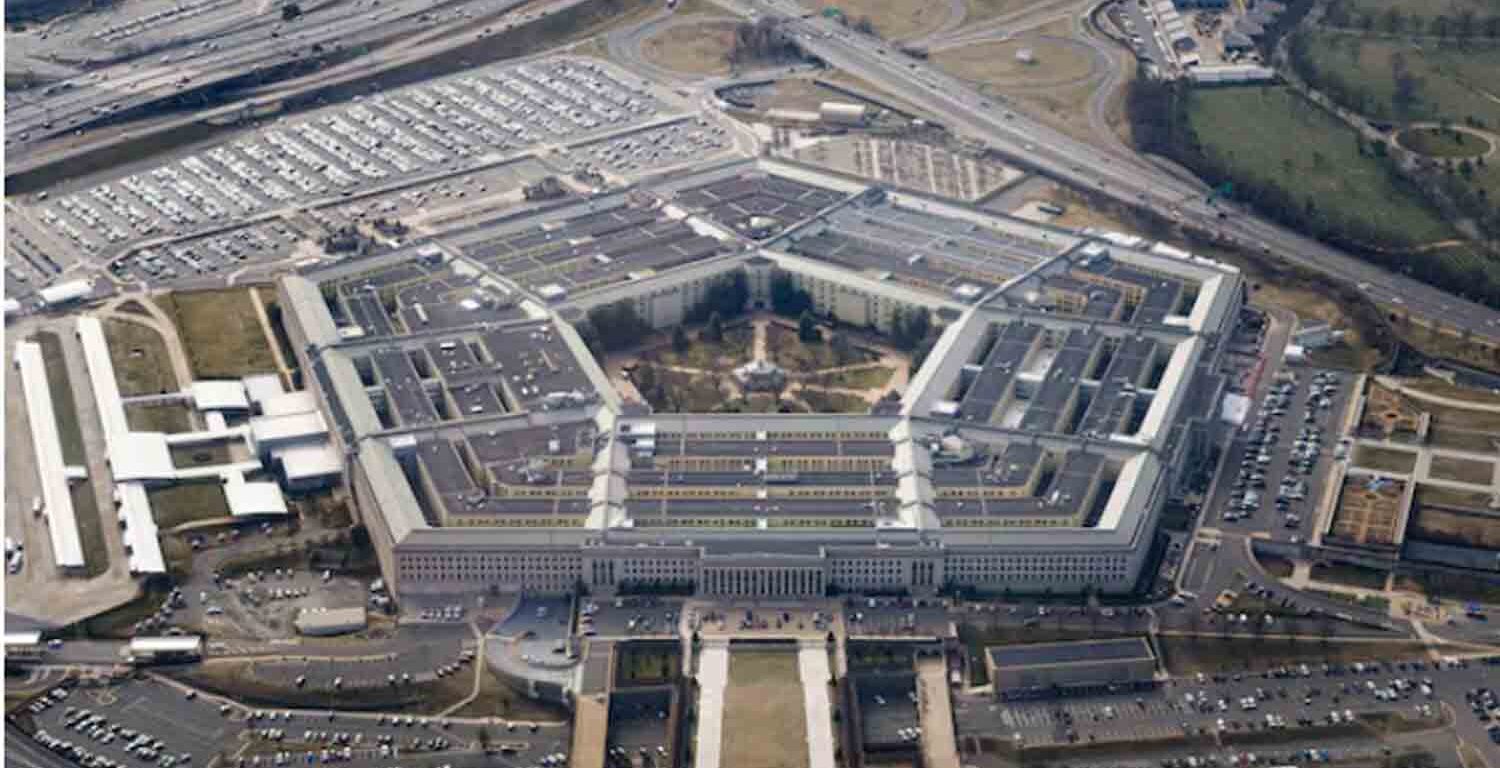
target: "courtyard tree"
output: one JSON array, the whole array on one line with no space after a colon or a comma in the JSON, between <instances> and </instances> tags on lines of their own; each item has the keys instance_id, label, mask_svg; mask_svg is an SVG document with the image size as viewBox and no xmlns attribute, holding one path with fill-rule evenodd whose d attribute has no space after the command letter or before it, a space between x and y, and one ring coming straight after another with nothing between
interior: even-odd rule
<instances>
[{"instance_id":1,"label":"courtyard tree","mask_svg":"<svg viewBox=\"0 0 1500 768\"><path fill-rule=\"evenodd\" d=\"M770 294L772 310L777 314L788 317L795 317L812 308L813 304L811 295L806 291L798 288L790 275L778 274L772 278Z\"/></svg>"},{"instance_id":2,"label":"courtyard tree","mask_svg":"<svg viewBox=\"0 0 1500 768\"><path fill-rule=\"evenodd\" d=\"M806 343L813 343L821 341L821 337L818 330L815 319L810 310L804 310L799 317L798 328L798 337L801 342Z\"/></svg>"},{"instance_id":3,"label":"courtyard tree","mask_svg":"<svg viewBox=\"0 0 1500 768\"><path fill-rule=\"evenodd\" d=\"M688 350L690 343L686 333L681 325L674 327L672 338L672 346L675 352L679 354L685 353Z\"/></svg>"},{"instance_id":4,"label":"courtyard tree","mask_svg":"<svg viewBox=\"0 0 1500 768\"><path fill-rule=\"evenodd\" d=\"M722 317L718 311L714 311L709 317L707 324L703 332L703 338L705 341L717 344L722 342L724 337Z\"/></svg>"},{"instance_id":5,"label":"courtyard tree","mask_svg":"<svg viewBox=\"0 0 1500 768\"><path fill-rule=\"evenodd\" d=\"M653 330L636 312L633 303L628 300L621 300L611 304L598 306L589 310L587 318L600 347L606 351L616 351L634 346ZM586 343L589 337L585 336Z\"/></svg>"},{"instance_id":6,"label":"courtyard tree","mask_svg":"<svg viewBox=\"0 0 1500 768\"><path fill-rule=\"evenodd\" d=\"M842 365L847 364L855 359L856 353L853 345L846 333L835 333L830 340L830 346L837 364Z\"/></svg>"}]
</instances>

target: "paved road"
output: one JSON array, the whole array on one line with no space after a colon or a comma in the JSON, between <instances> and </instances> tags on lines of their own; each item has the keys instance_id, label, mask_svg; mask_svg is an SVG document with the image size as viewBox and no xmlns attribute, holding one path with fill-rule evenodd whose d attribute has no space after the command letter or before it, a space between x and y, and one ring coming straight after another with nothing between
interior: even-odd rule
<instances>
[{"instance_id":1,"label":"paved road","mask_svg":"<svg viewBox=\"0 0 1500 768\"><path fill-rule=\"evenodd\" d=\"M1378 302L1407 305L1417 315L1440 316L1448 323L1483 336L1500 338L1500 312L1456 297L1412 279L1392 273L1249 214L1237 212L1219 220L1220 209L1205 202L1202 185L1184 181L1142 157L1082 143L996 104L958 79L943 74L930 65L908 57L878 40L857 34L821 17L801 18L805 10L793 0L715 0L725 6L786 19L807 50L836 67L855 73L935 115L953 130L981 137L997 150L1023 157L1042 171L1079 186L1093 189L1127 203L1144 205L1240 245L1269 252L1351 283L1360 284Z\"/></svg>"}]
</instances>

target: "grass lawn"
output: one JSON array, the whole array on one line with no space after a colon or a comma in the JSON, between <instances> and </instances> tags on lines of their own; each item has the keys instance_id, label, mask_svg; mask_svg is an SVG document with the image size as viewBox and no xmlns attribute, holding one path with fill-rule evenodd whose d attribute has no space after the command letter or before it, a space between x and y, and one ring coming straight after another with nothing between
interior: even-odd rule
<instances>
[{"instance_id":1,"label":"grass lawn","mask_svg":"<svg viewBox=\"0 0 1500 768\"><path fill-rule=\"evenodd\" d=\"M1392 120L1398 118L1392 103L1396 81L1393 60L1398 52L1403 55L1408 72L1419 81L1409 119L1438 121L1445 118L1461 123L1472 117L1493 128L1500 125L1500 89L1494 75L1500 68L1500 47L1485 45L1430 44L1330 32L1311 33L1308 48L1319 76L1342 83L1344 91L1367 94L1361 102L1358 95L1347 97L1354 102L1347 105L1375 119Z\"/></svg>"},{"instance_id":2,"label":"grass lawn","mask_svg":"<svg viewBox=\"0 0 1500 768\"><path fill-rule=\"evenodd\" d=\"M703 340L700 333L690 333L691 344L683 353L677 353L669 343L646 350L641 355L641 359L666 365L714 371L727 370L750 360L753 331L747 324L726 328L721 342L713 343Z\"/></svg>"},{"instance_id":3,"label":"grass lawn","mask_svg":"<svg viewBox=\"0 0 1500 768\"><path fill-rule=\"evenodd\" d=\"M196 686L258 706L278 707L325 708L336 706L341 709L369 711L397 711L418 714L433 714L455 704L468 696L473 688L472 666L463 667L464 674L393 687L381 685L348 690L301 688L264 679L256 675L254 662L237 661L203 664L172 670L170 674ZM499 692L491 689L493 693L486 702L475 701L470 707L502 706ZM512 695L505 699L513 707L526 701L522 697ZM482 684L481 696L486 695Z\"/></svg>"},{"instance_id":4,"label":"grass lawn","mask_svg":"<svg viewBox=\"0 0 1500 768\"><path fill-rule=\"evenodd\" d=\"M523 721L555 721L565 716L562 712L520 694L508 686L491 670L483 669L478 693L472 701L452 713L452 717L471 718L487 717ZM456 701L464 698L473 690L473 665L467 665L458 674L441 678L428 686L438 703L420 711L436 714ZM495 744L506 741L507 733L497 728L491 735Z\"/></svg>"},{"instance_id":5,"label":"grass lawn","mask_svg":"<svg viewBox=\"0 0 1500 768\"><path fill-rule=\"evenodd\" d=\"M1035 5L1035 0L967 0L964 19L966 25L1003 15L1012 14Z\"/></svg>"},{"instance_id":6,"label":"grass lawn","mask_svg":"<svg viewBox=\"0 0 1500 768\"><path fill-rule=\"evenodd\" d=\"M1173 675L1216 672L1257 671L1292 664L1347 663L1376 660L1386 661L1425 657L1425 647L1420 643L1367 642L1323 643L1319 637L1298 640L1255 638L1219 638L1210 635L1193 637L1167 635L1158 637L1155 642L1163 664Z\"/></svg>"},{"instance_id":7,"label":"grass lawn","mask_svg":"<svg viewBox=\"0 0 1500 768\"><path fill-rule=\"evenodd\" d=\"M41 332L33 338L41 347L64 463L73 466L82 466L88 463L78 414L61 340L57 335L49 332ZM109 554L103 531L97 500L91 482L74 483L70 490L85 563L83 570L85 576L92 577L102 574L108 569Z\"/></svg>"},{"instance_id":8,"label":"grass lawn","mask_svg":"<svg viewBox=\"0 0 1500 768\"><path fill-rule=\"evenodd\" d=\"M933 54L931 58L935 65L952 75L984 85L1001 86L1039 87L1063 85L1087 77L1093 69L1093 58L1089 50L1058 40L1034 36L1025 36L1001 42L987 42L947 49ZM1034 58L1030 63L1018 60L1016 54L1023 49L1032 50Z\"/></svg>"},{"instance_id":9,"label":"grass lawn","mask_svg":"<svg viewBox=\"0 0 1500 768\"><path fill-rule=\"evenodd\" d=\"M769 394L760 393L725 401L712 410L716 412L729 413L803 413L807 412L804 406L789 399L779 398Z\"/></svg>"},{"instance_id":10,"label":"grass lawn","mask_svg":"<svg viewBox=\"0 0 1500 768\"><path fill-rule=\"evenodd\" d=\"M821 342L805 343L800 340L795 329L788 328L777 323L770 323L767 328L767 345L772 361L793 373L811 373L822 369L874 362L880 358L876 353L852 344L841 348L825 341Z\"/></svg>"},{"instance_id":11,"label":"grass lawn","mask_svg":"<svg viewBox=\"0 0 1500 768\"><path fill-rule=\"evenodd\" d=\"M1486 581L1459 574L1445 574L1428 572L1419 574L1398 576L1395 585L1397 589L1416 592L1449 600L1472 601L1487 603L1500 603L1500 586Z\"/></svg>"},{"instance_id":12,"label":"grass lawn","mask_svg":"<svg viewBox=\"0 0 1500 768\"><path fill-rule=\"evenodd\" d=\"M221 442L173 446L169 448L170 457L174 466L180 468L225 464L231 462L231 453L228 445Z\"/></svg>"},{"instance_id":13,"label":"grass lawn","mask_svg":"<svg viewBox=\"0 0 1500 768\"><path fill-rule=\"evenodd\" d=\"M1388 571L1346 564L1316 564L1312 567L1310 577L1314 580L1324 581L1347 586L1371 589L1383 589L1389 575Z\"/></svg>"},{"instance_id":14,"label":"grass lawn","mask_svg":"<svg viewBox=\"0 0 1500 768\"><path fill-rule=\"evenodd\" d=\"M727 53L733 46L736 23L724 21L680 25L669 28L644 42L643 55L647 61L673 71L705 75L721 75L730 71Z\"/></svg>"},{"instance_id":15,"label":"grass lawn","mask_svg":"<svg viewBox=\"0 0 1500 768\"><path fill-rule=\"evenodd\" d=\"M1436 478L1468 483L1487 485L1493 481L1495 463L1448 456L1433 456L1430 465L1430 475Z\"/></svg>"},{"instance_id":16,"label":"grass lawn","mask_svg":"<svg viewBox=\"0 0 1500 768\"><path fill-rule=\"evenodd\" d=\"M1414 495L1413 505L1418 507L1431 506L1439 506L1467 510L1484 511L1488 509L1490 495L1486 493L1455 490L1420 483Z\"/></svg>"},{"instance_id":17,"label":"grass lawn","mask_svg":"<svg viewBox=\"0 0 1500 768\"><path fill-rule=\"evenodd\" d=\"M725 392L719 388L716 374L693 374L656 367L653 372L659 386L640 392L656 411L672 413L713 411L725 402ZM640 381L638 368L636 382Z\"/></svg>"},{"instance_id":18,"label":"grass lawn","mask_svg":"<svg viewBox=\"0 0 1500 768\"><path fill-rule=\"evenodd\" d=\"M194 376L201 379L214 378L235 378L251 373L276 371L276 366L270 345L246 288L207 291L175 292L159 298L156 302L173 320L186 351Z\"/></svg>"},{"instance_id":19,"label":"grass lawn","mask_svg":"<svg viewBox=\"0 0 1500 768\"><path fill-rule=\"evenodd\" d=\"M863 368L845 370L815 376L807 380L807 383L826 387L856 389L868 389L884 387L890 380L895 372L892 368L881 366L872 366Z\"/></svg>"},{"instance_id":20,"label":"grass lawn","mask_svg":"<svg viewBox=\"0 0 1500 768\"><path fill-rule=\"evenodd\" d=\"M1486 389L1479 389L1451 384L1437 379L1421 379L1405 383L1411 389L1430 394L1438 395L1446 398L1489 405L1500 405L1500 393Z\"/></svg>"},{"instance_id":21,"label":"grass lawn","mask_svg":"<svg viewBox=\"0 0 1500 768\"><path fill-rule=\"evenodd\" d=\"M1394 7L1409 15L1414 13L1424 16L1427 21L1440 14L1445 14L1452 18L1457 18L1464 10L1473 11L1481 17L1488 13L1500 12L1500 5L1494 0L1427 0L1419 4L1414 4L1407 0L1349 0L1349 8L1352 15L1374 14L1378 17ZM1382 28L1377 21L1377 29Z\"/></svg>"},{"instance_id":22,"label":"grass lawn","mask_svg":"<svg viewBox=\"0 0 1500 768\"><path fill-rule=\"evenodd\" d=\"M1405 474L1411 473L1415 466L1417 453L1360 444L1356 447L1354 462L1355 466L1386 472Z\"/></svg>"},{"instance_id":23,"label":"grass lawn","mask_svg":"<svg viewBox=\"0 0 1500 768\"><path fill-rule=\"evenodd\" d=\"M808 763L807 728L804 715L802 689L795 651L752 651L734 650L730 656L729 681L724 701L722 757L725 768L804 768Z\"/></svg>"},{"instance_id":24,"label":"grass lawn","mask_svg":"<svg viewBox=\"0 0 1500 768\"><path fill-rule=\"evenodd\" d=\"M1291 560L1271 555L1257 555L1256 560L1268 574L1278 578L1288 578L1293 574L1294 564Z\"/></svg>"},{"instance_id":25,"label":"grass lawn","mask_svg":"<svg viewBox=\"0 0 1500 768\"><path fill-rule=\"evenodd\" d=\"M1385 597L1369 595L1355 595L1343 592L1314 589L1308 589L1307 591L1330 599L1344 602L1382 612L1388 612L1391 602Z\"/></svg>"},{"instance_id":26,"label":"grass lawn","mask_svg":"<svg viewBox=\"0 0 1500 768\"><path fill-rule=\"evenodd\" d=\"M176 380L164 342L159 334L152 328L132 322L117 320L104 320L103 325L112 363L122 396L163 393L180 390L182 384Z\"/></svg>"},{"instance_id":27,"label":"grass lawn","mask_svg":"<svg viewBox=\"0 0 1500 768\"><path fill-rule=\"evenodd\" d=\"M1312 200L1332 226L1362 231L1369 225L1383 241L1424 243L1448 239L1454 234L1453 228L1412 193L1397 187L1377 159L1359 155L1355 133L1329 115L1304 101L1289 90L1281 87L1247 87L1195 90L1190 109L1190 123L1206 154L1230 169L1233 176L1282 187L1300 201Z\"/></svg>"},{"instance_id":28,"label":"grass lawn","mask_svg":"<svg viewBox=\"0 0 1500 768\"><path fill-rule=\"evenodd\" d=\"M797 392L797 397L808 405L814 413L868 413L872 405L862 398L840 392L821 390L810 388L804 388Z\"/></svg>"},{"instance_id":29,"label":"grass lawn","mask_svg":"<svg viewBox=\"0 0 1500 768\"><path fill-rule=\"evenodd\" d=\"M834 7L841 11L852 21L868 17L881 37L887 39L897 39L913 37L936 30L948 18L949 8L948 3L922 2L915 3L904 0L803 0L802 5L811 10L819 12L828 7Z\"/></svg>"},{"instance_id":30,"label":"grass lawn","mask_svg":"<svg viewBox=\"0 0 1500 768\"><path fill-rule=\"evenodd\" d=\"M198 482L184 483L148 490L148 498L156 524L163 529L170 529L188 522L229 517L230 511L225 494L220 483L216 480L211 482Z\"/></svg>"},{"instance_id":31,"label":"grass lawn","mask_svg":"<svg viewBox=\"0 0 1500 768\"><path fill-rule=\"evenodd\" d=\"M1486 154L1491 148L1489 142L1482 137L1459 130L1447 131L1436 128L1417 128L1404 131L1396 137L1402 147L1424 155L1440 158L1463 158Z\"/></svg>"},{"instance_id":32,"label":"grass lawn","mask_svg":"<svg viewBox=\"0 0 1500 768\"><path fill-rule=\"evenodd\" d=\"M165 601L170 591L169 587L159 586L153 589L148 588L136 599L86 620L78 625L86 637L102 639L125 639L129 638L135 624L153 615Z\"/></svg>"},{"instance_id":33,"label":"grass lawn","mask_svg":"<svg viewBox=\"0 0 1500 768\"><path fill-rule=\"evenodd\" d=\"M193 430L190 409L182 405L165 404L161 405L126 405L127 425L134 431L174 433L188 432Z\"/></svg>"}]
</instances>

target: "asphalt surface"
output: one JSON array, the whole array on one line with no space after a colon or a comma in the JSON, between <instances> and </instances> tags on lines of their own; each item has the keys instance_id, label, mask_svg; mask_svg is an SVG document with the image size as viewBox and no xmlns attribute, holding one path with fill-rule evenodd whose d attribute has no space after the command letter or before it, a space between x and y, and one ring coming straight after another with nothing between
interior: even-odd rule
<instances>
[{"instance_id":1,"label":"asphalt surface","mask_svg":"<svg viewBox=\"0 0 1500 768\"><path fill-rule=\"evenodd\" d=\"M1331 675L1316 667L1284 677L1205 675L1171 679L1152 690L1090 697L1004 702L985 694L959 694L954 705L960 734L1019 736L1025 744L1034 745L1122 741L1268 729L1267 714L1282 718L1288 728L1328 725L1334 711L1342 723L1348 714L1397 713L1438 726L1449 717L1454 735L1482 750L1492 761L1500 756L1500 745L1493 744L1465 700L1468 690L1500 684L1500 666L1471 662L1462 667L1443 668L1425 661L1420 669L1388 663L1377 671L1358 673L1348 669ZM1403 691L1390 700L1381 700L1374 691L1395 688L1395 680L1405 681Z\"/></svg>"},{"instance_id":2,"label":"asphalt surface","mask_svg":"<svg viewBox=\"0 0 1500 768\"><path fill-rule=\"evenodd\" d=\"M220 31L201 40L187 35L178 45L159 48L144 56L117 63L65 81L70 86L58 90L40 89L7 101L6 143L9 153L42 143L47 138L86 125L103 114L126 110L195 88L237 77L256 69L292 62L326 47L330 52L386 39L398 30L411 35L446 36L451 44L474 39L457 33L479 23L474 20L502 13L520 5L519 0L476 0L468 4L471 16L444 23L432 16L430 3L398 1L394 3L334 2L313 6L297 21L283 22L279 12L269 12L229 33ZM213 50L201 47L203 41L217 44Z\"/></svg>"},{"instance_id":3,"label":"asphalt surface","mask_svg":"<svg viewBox=\"0 0 1500 768\"><path fill-rule=\"evenodd\" d=\"M476 723L470 720L414 717L408 719L364 713L336 713L331 720L325 711L255 710L232 705L225 709L223 699L205 694L187 696L180 687L149 680L131 680L103 688L78 688L39 714L27 713L26 733L42 730L132 768L159 768L155 759L144 759L124 749L130 739L116 732L111 740L67 727L68 707L102 717L106 731L116 725L164 743L160 755L192 756L177 766L205 766L218 755L217 766L275 766L275 753L284 752L289 764L333 763L374 766L405 765L534 765L545 755L566 753L569 740L565 727L545 725L533 732L527 724ZM486 756L479 748L480 728L486 730L493 747L513 746L512 754ZM22 752L40 765L56 764L42 761L56 755L35 749ZM324 754L349 746L349 759ZM12 742L13 729L7 725L7 753ZM23 737L29 744L37 745L29 735Z\"/></svg>"}]
</instances>

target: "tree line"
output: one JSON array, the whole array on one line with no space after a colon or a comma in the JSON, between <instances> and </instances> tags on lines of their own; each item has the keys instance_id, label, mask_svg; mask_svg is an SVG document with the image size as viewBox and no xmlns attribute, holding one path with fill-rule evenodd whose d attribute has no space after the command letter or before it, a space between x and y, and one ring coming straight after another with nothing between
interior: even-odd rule
<instances>
[{"instance_id":1,"label":"tree line","mask_svg":"<svg viewBox=\"0 0 1500 768\"><path fill-rule=\"evenodd\" d=\"M1350 0L1333 0L1324 11L1323 23L1334 27L1384 33L1390 35L1427 35L1464 41L1481 38L1500 39L1500 14L1492 14L1482 18L1472 9L1464 9L1454 16L1441 13L1430 17L1394 6L1381 13L1361 11L1351 6Z\"/></svg>"},{"instance_id":2,"label":"tree line","mask_svg":"<svg viewBox=\"0 0 1500 768\"><path fill-rule=\"evenodd\" d=\"M1183 81L1164 82L1141 76L1132 85L1127 94L1126 109L1139 150L1162 155L1190 169L1212 187L1232 180L1235 199L1248 204L1262 215L1323 242L1357 254L1368 261L1491 306L1500 306L1500 286L1485 270L1469 261L1461 264L1445 258L1410 258L1409 251L1418 243L1362 217L1331 217L1314 196L1298 195L1275 181L1243 175L1227 159L1208 151L1190 124L1193 89ZM1430 183L1403 173L1398 160L1387 153L1383 142L1377 142L1366 151L1363 139L1353 134L1350 138L1361 143L1361 153L1369 152L1385 168L1393 185L1432 205Z\"/></svg>"}]
</instances>

